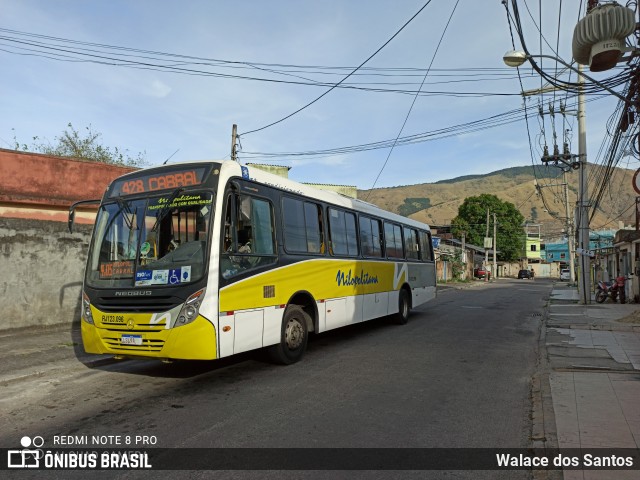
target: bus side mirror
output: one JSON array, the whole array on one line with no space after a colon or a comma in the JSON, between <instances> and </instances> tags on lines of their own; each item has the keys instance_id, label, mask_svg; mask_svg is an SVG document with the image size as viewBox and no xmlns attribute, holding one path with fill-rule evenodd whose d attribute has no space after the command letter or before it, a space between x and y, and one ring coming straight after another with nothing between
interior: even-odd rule
<instances>
[{"instance_id":1,"label":"bus side mirror","mask_svg":"<svg viewBox=\"0 0 640 480\"><path fill-rule=\"evenodd\" d=\"M73 233L73 228L75 216L75 211L71 206L69 210L68 225L68 229L70 233Z\"/></svg>"},{"instance_id":2,"label":"bus side mirror","mask_svg":"<svg viewBox=\"0 0 640 480\"><path fill-rule=\"evenodd\" d=\"M94 200L84 200L73 203L69 208L68 227L70 233L73 233L73 228L75 217L75 210L78 205L85 204L98 204L102 201L99 199Z\"/></svg>"}]
</instances>

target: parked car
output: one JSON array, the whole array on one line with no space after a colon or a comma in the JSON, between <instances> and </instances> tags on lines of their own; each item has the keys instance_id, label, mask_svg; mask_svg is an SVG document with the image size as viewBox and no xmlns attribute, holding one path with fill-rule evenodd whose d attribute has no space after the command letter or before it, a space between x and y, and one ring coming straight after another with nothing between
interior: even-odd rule
<instances>
[{"instance_id":1,"label":"parked car","mask_svg":"<svg viewBox=\"0 0 640 480\"><path fill-rule=\"evenodd\" d=\"M518 279L532 279L531 271L530 270L522 269L523 270L519 270L518 277Z\"/></svg>"},{"instance_id":2,"label":"parked car","mask_svg":"<svg viewBox=\"0 0 640 480\"><path fill-rule=\"evenodd\" d=\"M563 281L570 281L571 279L570 269L566 268L567 269L561 269L560 272L560 280Z\"/></svg>"},{"instance_id":3,"label":"parked car","mask_svg":"<svg viewBox=\"0 0 640 480\"><path fill-rule=\"evenodd\" d=\"M490 279L492 274L488 271L482 268L475 268L473 272L474 277L476 278L483 279L485 278Z\"/></svg>"}]
</instances>

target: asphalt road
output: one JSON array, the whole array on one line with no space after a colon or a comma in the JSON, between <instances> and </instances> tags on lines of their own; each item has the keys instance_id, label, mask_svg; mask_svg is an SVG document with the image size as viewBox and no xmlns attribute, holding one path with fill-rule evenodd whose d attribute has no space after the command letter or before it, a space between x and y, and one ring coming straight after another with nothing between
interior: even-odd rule
<instances>
[{"instance_id":1,"label":"asphalt road","mask_svg":"<svg viewBox=\"0 0 640 480\"><path fill-rule=\"evenodd\" d=\"M551 290L551 281L505 280L461 290L443 287L435 301L414 311L407 325L397 326L383 319L328 332L314 337L302 362L286 367L272 365L256 352L214 362L180 362L165 364L155 361L124 361L90 369L76 361L60 372L3 386L0 447L12 447L22 435L44 437L47 447L53 447L54 437L95 435L146 436L157 440L154 447L210 448L366 448L517 448L529 446L531 405L529 384L535 371L542 315ZM169 478L529 478L529 473L520 471L342 472L330 471L284 472L211 471L207 472L167 472ZM70 478L70 472L40 472L39 478ZM113 478L115 472L93 472L91 477ZM121 478L138 478L138 472L121 472Z\"/></svg>"}]
</instances>

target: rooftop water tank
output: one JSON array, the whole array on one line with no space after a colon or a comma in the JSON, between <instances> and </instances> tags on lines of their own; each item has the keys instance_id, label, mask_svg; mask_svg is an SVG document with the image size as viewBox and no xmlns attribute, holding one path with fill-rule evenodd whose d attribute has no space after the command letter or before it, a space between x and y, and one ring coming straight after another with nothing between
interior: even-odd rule
<instances>
[{"instance_id":1,"label":"rooftop water tank","mask_svg":"<svg viewBox=\"0 0 640 480\"><path fill-rule=\"evenodd\" d=\"M589 65L591 71L595 72L607 70L613 68L620 59L625 46L624 39L635 31L636 24L634 11L629 8L620 5L615 3L601 5L595 8L579 21L574 30L572 45L573 57L578 64Z\"/></svg>"}]
</instances>

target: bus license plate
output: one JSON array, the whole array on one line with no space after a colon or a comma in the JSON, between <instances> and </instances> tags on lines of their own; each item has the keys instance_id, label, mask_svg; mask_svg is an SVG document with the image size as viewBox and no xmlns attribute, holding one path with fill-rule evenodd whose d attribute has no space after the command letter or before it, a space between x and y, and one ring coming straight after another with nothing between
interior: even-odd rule
<instances>
[{"instance_id":1,"label":"bus license plate","mask_svg":"<svg viewBox=\"0 0 640 480\"><path fill-rule=\"evenodd\" d=\"M126 345L142 345L142 336L140 335L122 335L121 338L121 344Z\"/></svg>"}]
</instances>

